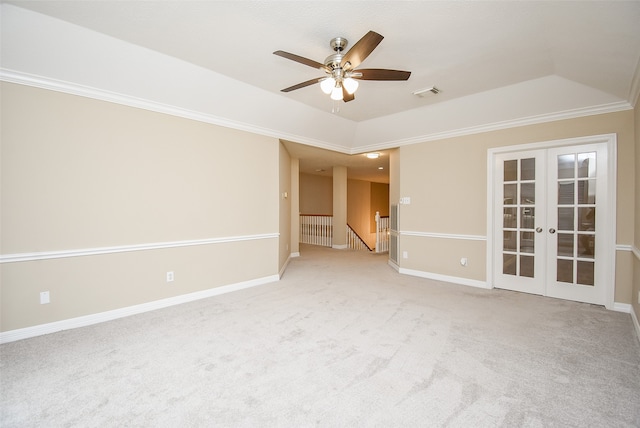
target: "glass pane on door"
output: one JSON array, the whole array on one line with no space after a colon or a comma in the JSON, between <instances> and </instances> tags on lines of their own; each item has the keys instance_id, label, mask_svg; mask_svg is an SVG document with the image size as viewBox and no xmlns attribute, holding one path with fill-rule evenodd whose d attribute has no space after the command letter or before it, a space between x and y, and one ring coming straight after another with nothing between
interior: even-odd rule
<instances>
[{"instance_id":1,"label":"glass pane on door","mask_svg":"<svg viewBox=\"0 0 640 428\"><path fill-rule=\"evenodd\" d=\"M557 155L558 196L557 201L558 228L556 261L557 273L557 281L565 284L594 286L594 265L596 234L595 224L596 212L596 152L591 152L572 154Z\"/></svg>"},{"instance_id":2,"label":"glass pane on door","mask_svg":"<svg viewBox=\"0 0 640 428\"><path fill-rule=\"evenodd\" d=\"M503 218L502 274L506 275L533 278L535 269L535 230L536 176L535 166L536 158L530 158L505 160L503 164L504 171L503 180L503 202L502 206Z\"/></svg>"}]
</instances>

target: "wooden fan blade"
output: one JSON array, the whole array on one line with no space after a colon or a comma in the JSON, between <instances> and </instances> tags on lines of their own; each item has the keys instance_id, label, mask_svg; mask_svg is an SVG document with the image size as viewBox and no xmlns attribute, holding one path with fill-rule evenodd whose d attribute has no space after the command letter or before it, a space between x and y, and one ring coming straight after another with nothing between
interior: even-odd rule
<instances>
[{"instance_id":1,"label":"wooden fan blade","mask_svg":"<svg viewBox=\"0 0 640 428\"><path fill-rule=\"evenodd\" d=\"M408 80L412 72L406 71L395 70L385 69L359 69L354 72L354 78L362 80L378 80L395 81ZM357 73L362 74L358 77Z\"/></svg>"},{"instance_id":2,"label":"wooden fan blade","mask_svg":"<svg viewBox=\"0 0 640 428\"><path fill-rule=\"evenodd\" d=\"M343 100L344 102L348 102L353 100L355 99L355 95L353 94L349 94L343 86L342 89L343 96Z\"/></svg>"},{"instance_id":3,"label":"wooden fan blade","mask_svg":"<svg viewBox=\"0 0 640 428\"><path fill-rule=\"evenodd\" d=\"M351 64L347 69L354 69L364 61L383 39L383 36L373 31L370 31L358 41L346 54L343 58L341 65L345 69L347 62Z\"/></svg>"},{"instance_id":4,"label":"wooden fan blade","mask_svg":"<svg viewBox=\"0 0 640 428\"><path fill-rule=\"evenodd\" d=\"M326 69L325 65L316 61L294 54L290 53L280 50L273 52L273 54L277 55L290 60L318 69Z\"/></svg>"},{"instance_id":5,"label":"wooden fan blade","mask_svg":"<svg viewBox=\"0 0 640 428\"><path fill-rule=\"evenodd\" d=\"M308 86L319 82L322 78L315 78L292 86L281 90L281 92L288 92Z\"/></svg>"}]
</instances>

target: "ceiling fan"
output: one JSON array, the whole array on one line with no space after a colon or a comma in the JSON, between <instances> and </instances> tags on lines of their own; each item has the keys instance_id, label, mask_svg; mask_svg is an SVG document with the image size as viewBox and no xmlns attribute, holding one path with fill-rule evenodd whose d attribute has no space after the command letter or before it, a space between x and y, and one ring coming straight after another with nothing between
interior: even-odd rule
<instances>
[{"instance_id":1,"label":"ceiling fan","mask_svg":"<svg viewBox=\"0 0 640 428\"><path fill-rule=\"evenodd\" d=\"M328 57L322 63L294 54L279 50L274 52L274 54L317 69L323 70L327 75L306 81L281 90L283 92L288 92L319 83L323 92L331 96L335 100L351 101L355 98L354 94L358 86L358 80L399 81L408 80L412 72L406 71L383 69L356 69L371 53L382 40L383 36L373 31L368 31L348 52L343 53L348 43L344 37L336 37L330 41L330 46L336 52Z\"/></svg>"}]
</instances>

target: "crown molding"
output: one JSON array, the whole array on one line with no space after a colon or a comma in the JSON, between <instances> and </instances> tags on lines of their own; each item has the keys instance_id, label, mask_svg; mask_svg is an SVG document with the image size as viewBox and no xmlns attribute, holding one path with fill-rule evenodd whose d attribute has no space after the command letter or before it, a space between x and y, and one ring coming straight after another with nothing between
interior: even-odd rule
<instances>
[{"instance_id":1,"label":"crown molding","mask_svg":"<svg viewBox=\"0 0 640 428\"><path fill-rule=\"evenodd\" d=\"M623 111L634 109L631 103L624 101L568 110L481 125L422 135L363 146L349 148L342 145L276 130L222 117L182 108L114 92L7 69L0 68L0 81L25 85L114 103L184 118L261 135L295 142L350 155L359 154L371 151L391 149L403 146L476 134L556 121ZM635 78L634 83L636 99L640 90L640 78Z\"/></svg>"},{"instance_id":2,"label":"crown molding","mask_svg":"<svg viewBox=\"0 0 640 428\"><path fill-rule=\"evenodd\" d=\"M274 138L292 141L316 147L339 152L349 154L348 148L328 142L310 138L300 135L288 133L235 120L144 99L132 96L73 83L17 71L0 68L0 81L45 89L118 104L202 122Z\"/></svg>"},{"instance_id":3,"label":"crown molding","mask_svg":"<svg viewBox=\"0 0 640 428\"><path fill-rule=\"evenodd\" d=\"M352 150L351 154L358 154L372 151L389 149L409 145L458 137L538 124L583 117L632 110L633 106L627 101L618 102L568 110L552 113L532 116L510 120L440 132L386 142L373 145L361 146Z\"/></svg>"}]
</instances>

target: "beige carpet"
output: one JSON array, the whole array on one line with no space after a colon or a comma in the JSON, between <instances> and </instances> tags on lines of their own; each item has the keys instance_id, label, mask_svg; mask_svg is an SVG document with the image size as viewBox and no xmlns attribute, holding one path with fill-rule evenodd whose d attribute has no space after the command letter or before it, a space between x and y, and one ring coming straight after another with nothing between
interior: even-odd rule
<instances>
[{"instance_id":1,"label":"beige carpet","mask_svg":"<svg viewBox=\"0 0 640 428\"><path fill-rule=\"evenodd\" d=\"M0 345L1 401L1 427L197 427L440 427L640 427L640 347L629 315L608 311L601 307L499 290L482 290L400 275L388 266L384 256L303 245L300 257L292 260L282 281L98 325Z\"/></svg>"}]
</instances>

